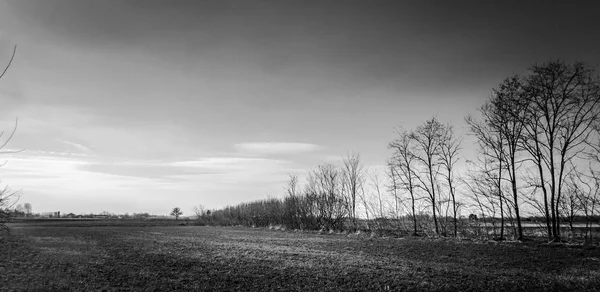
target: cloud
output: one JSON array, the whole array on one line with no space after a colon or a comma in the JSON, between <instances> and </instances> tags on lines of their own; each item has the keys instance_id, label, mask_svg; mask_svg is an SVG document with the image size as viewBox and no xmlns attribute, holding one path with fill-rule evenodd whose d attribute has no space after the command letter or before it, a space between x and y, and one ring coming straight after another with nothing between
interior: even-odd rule
<instances>
[{"instance_id":1,"label":"cloud","mask_svg":"<svg viewBox=\"0 0 600 292\"><path fill-rule=\"evenodd\" d=\"M134 180L147 184L149 180L154 180L157 175L151 171L149 175L126 175L132 172L131 169L111 171L102 167L113 164L101 162L89 156L47 151L28 151L23 153L13 154L5 156L7 162L0 170L5 172L4 177L11 177L6 181L12 184L22 184L34 189L41 187L52 186L52 189L61 187L65 189L73 189L74 185L79 190L86 190L100 186L104 187L121 189L125 183L129 184ZM156 179L156 183L162 183Z\"/></svg>"},{"instance_id":2,"label":"cloud","mask_svg":"<svg viewBox=\"0 0 600 292\"><path fill-rule=\"evenodd\" d=\"M102 163L87 157L65 156L55 156L51 153L43 154L39 152L34 155L19 154L7 156L8 163L0 168L1 186L9 185L13 190L23 190L23 195L21 199L34 205L36 212L51 211L65 211L78 213L85 212L98 212L105 210L120 212L145 211L153 210L157 206L162 206L166 203L159 200L168 200L164 190L170 187L170 183L150 177L135 177L96 171L85 171L85 169ZM144 200L140 200L143 196Z\"/></svg>"},{"instance_id":3,"label":"cloud","mask_svg":"<svg viewBox=\"0 0 600 292\"><path fill-rule=\"evenodd\" d=\"M243 153L254 154L293 154L316 151L321 147L317 145L309 143L278 142L257 142L255 143L248 142L244 143L240 143L235 145L236 149Z\"/></svg>"},{"instance_id":4,"label":"cloud","mask_svg":"<svg viewBox=\"0 0 600 292\"><path fill-rule=\"evenodd\" d=\"M65 152L56 151L34 150L25 150L21 152L26 153L28 157L87 157L91 155L79 153Z\"/></svg>"},{"instance_id":5,"label":"cloud","mask_svg":"<svg viewBox=\"0 0 600 292\"><path fill-rule=\"evenodd\" d=\"M80 166L79 169L84 171L91 172L128 177L152 179L166 180L170 177L176 175L198 175L215 174L220 173L216 170L208 169L199 169L194 167L181 165L179 166L175 166L162 163L134 162L128 162L126 163L94 163Z\"/></svg>"},{"instance_id":6,"label":"cloud","mask_svg":"<svg viewBox=\"0 0 600 292\"><path fill-rule=\"evenodd\" d=\"M289 162L285 160L262 158L234 157L205 157L199 159L184 161L179 161L170 163L171 166L180 167L190 167L218 171L236 171L263 170L282 167Z\"/></svg>"},{"instance_id":7,"label":"cloud","mask_svg":"<svg viewBox=\"0 0 600 292\"><path fill-rule=\"evenodd\" d=\"M81 152L85 153L89 153L92 152L91 148L78 143L73 142L64 140L61 140L60 142L67 145L71 146L71 147L76 149Z\"/></svg>"},{"instance_id":8,"label":"cloud","mask_svg":"<svg viewBox=\"0 0 600 292\"><path fill-rule=\"evenodd\" d=\"M205 172L214 172L209 175L196 175L192 174L186 175L180 175L174 174L171 178L180 180L193 181L219 185L228 185L229 188L236 184L254 182L269 182L274 180L278 181L288 173L294 171L290 161L277 159L238 157L207 157L194 160L173 162L169 165L180 167L192 167Z\"/></svg>"}]
</instances>

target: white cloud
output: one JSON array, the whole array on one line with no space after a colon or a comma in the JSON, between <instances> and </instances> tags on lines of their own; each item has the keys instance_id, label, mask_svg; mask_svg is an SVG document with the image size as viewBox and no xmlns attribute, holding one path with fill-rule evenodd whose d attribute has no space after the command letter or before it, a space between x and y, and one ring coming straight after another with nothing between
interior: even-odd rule
<instances>
[{"instance_id":1,"label":"white cloud","mask_svg":"<svg viewBox=\"0 0 600 292\"><path fill-rule=\"evenodd\" d=\"M38 150L24 150L23 153L30 157L38 156L41 157L87 157L91 155L79 153L65 152L52 151Z\"/></svg>"},{"instance_id":2,"label":"white cloud","mask_svg":"<svg viewBox=\"0 0 600 292\"><path fill-rule=\"evenodd\" d=\"M290 161L275 159L238 157L208 157L195 160L174 162L169 165L176 167L189 167L204 171L205 175L200 173L185 175L173 174L170 178L187 181L191 181L207 183L219 185L228 185L230 188L233 184L245 182L254 182L279 180L289 172L293 172L296 169L293 169Z\"/></svg>"},{"instance_id":3,"label":"white cloud","mask_svg":"<svg viewBox=\"0 0 600 292\"><path fill-rule=\"evenodd\" d=\"M117 191L128 191L139 188L156 188L166 185L159 180L141 177L128 177L117 174L90 172L82 169L98 163L86 157L79 157L40 155L35 155L13 155L7 158L7 163L1 168L3 183L13 186L17 189L23 189L26 193L30 191L37 192L49 192L56 195L73 196L87 196L94 192L102 191L111 193Z\"/></svg>"},{"instance_id":4,"label":"white cloud","mask_svg":"<svg viewBox=\"0 0 600 292\"><path fill-rule=\"evenodd\" d=\"M253 143L249 142L236 144L235 146L240 152L252 154L293 154L316 151L320 148L318 145L309 143L278 142L257 142Z\"/></svg>"},{"instance_id":5,"label":"white cloud","mask_svg":"<svg viewBox=\"0 0 600 292\"><path fill-rule=\"evenodd\" d=\"M228 175L241 173L250 174L261 174L284 171L289 168L291 162L284 160L277 159L259 158L237 157L207 157L194 160L173 162L168 165L175 167L187 167L201 169L204 171L211 171Z\"/></svg>"},{"instance_id":6,"label":"white cloud","mask_svg":"<svg viewBox=\"0 0 600 292\"><path fill-rule=\"evenodd\" d=\"M214 168L218 169L229 168L237 168L251 164L257 164L272 163L272 164L285 162L283 160L260 158L234 157L207 157L194 160L173 162L171 165L176 166L200 167L203 168Z\"/></svg>"},{"instance_id":7,"label":"white cloud","mask_svg":"<svg viewBox=\"0 0 600 292\"><path fill-rule=\"evenodd\" d=\"M0 168L1 185L8 184L16 190L22 189L24 193L24 200L33 204L37 211L59 210L73 212L98 212L104 210L115 212L136 212L154 210L159 213L168 204L192 205L199 201L207 205L218 206L263 198L267 194L278 194L289 172L297 172L292 161L286 160L254 157L224 156L210 156L178 161L138 160L114 161L94 155L86 156L79 156L49 151L34 150L20 153L2 155L8 162L5 166Z\"/></svg>"}]
</instances>

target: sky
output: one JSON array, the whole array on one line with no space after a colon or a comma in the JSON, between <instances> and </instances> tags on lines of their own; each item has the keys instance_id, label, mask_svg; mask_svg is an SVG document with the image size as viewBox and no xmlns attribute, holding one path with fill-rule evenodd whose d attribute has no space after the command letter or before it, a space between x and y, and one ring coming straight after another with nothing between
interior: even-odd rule
<instances>
[{"instance_id":1,"label":"sky","mask_svg":"<svg viewBox=\"0 0 600 292\"><path fill-rule=\"evenodd\" d=\"M359 153L365 166L378 169L392 153L387 147L399 126L410 129L433 117L453 125L460 136L467 133L463 117L476 112L503 79L544 61L559 59L600 64L600 19L593 1L339 1L164 1L0 0L0 68L9 62L14 45L18 47L13 63L0 82L0 127L8 136L18 119L18 130L4 150L25 150L20 152L0 154L7 163L0 169L0 182L22 192L20 203L31 202L34 212L90 213L94 212L167 214L177 205L188 215L195 204L212 208L281 195L289 173L301 174L320 163L336 163L348 152ZM463 145L464 160L474 153L473 139L466 136Z\"/></svg>"}]
</instances>

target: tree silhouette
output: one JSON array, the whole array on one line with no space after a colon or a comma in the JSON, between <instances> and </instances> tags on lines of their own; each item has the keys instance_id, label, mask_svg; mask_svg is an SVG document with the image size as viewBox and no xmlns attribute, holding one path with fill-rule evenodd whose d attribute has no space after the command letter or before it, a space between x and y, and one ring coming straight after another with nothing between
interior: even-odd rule
<instances>
[{"instance_id":1,"label":"tree silhouette","mask_svg":"<svg viewBox=\"0 0 600 292\"><path fill-rule=\"evenodd\" d=\"M170 215L175 217L176 220L178 220L179 216L181 216L183 213L179 207L174 207L170 214Z\"/></svg>"}]
</instances>

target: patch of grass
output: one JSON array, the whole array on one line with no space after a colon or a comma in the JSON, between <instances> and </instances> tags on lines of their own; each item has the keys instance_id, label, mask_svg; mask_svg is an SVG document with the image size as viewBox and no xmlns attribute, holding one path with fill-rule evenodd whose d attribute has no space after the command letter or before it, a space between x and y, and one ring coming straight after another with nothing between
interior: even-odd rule
<instances>
[{"instance_id":1,"label":"patch of grass","mask_svg":"<svg viewBox=\"0 0 600 292\"><path fill-rule=\"evenodd\" d=\"M445 239L371 237L367 234L338 234L279 231L264 229L210 227L142 226L74 226L68 228L22 224L13 228L11 235L0 240L0 283L8 283L0 287L2 291L190 291L282 291L436 291L452 290L469 291L599 291L600 285L600 250L564 247L554 247L531 243L450 241Z\"/></svg>"}]
</instances>

